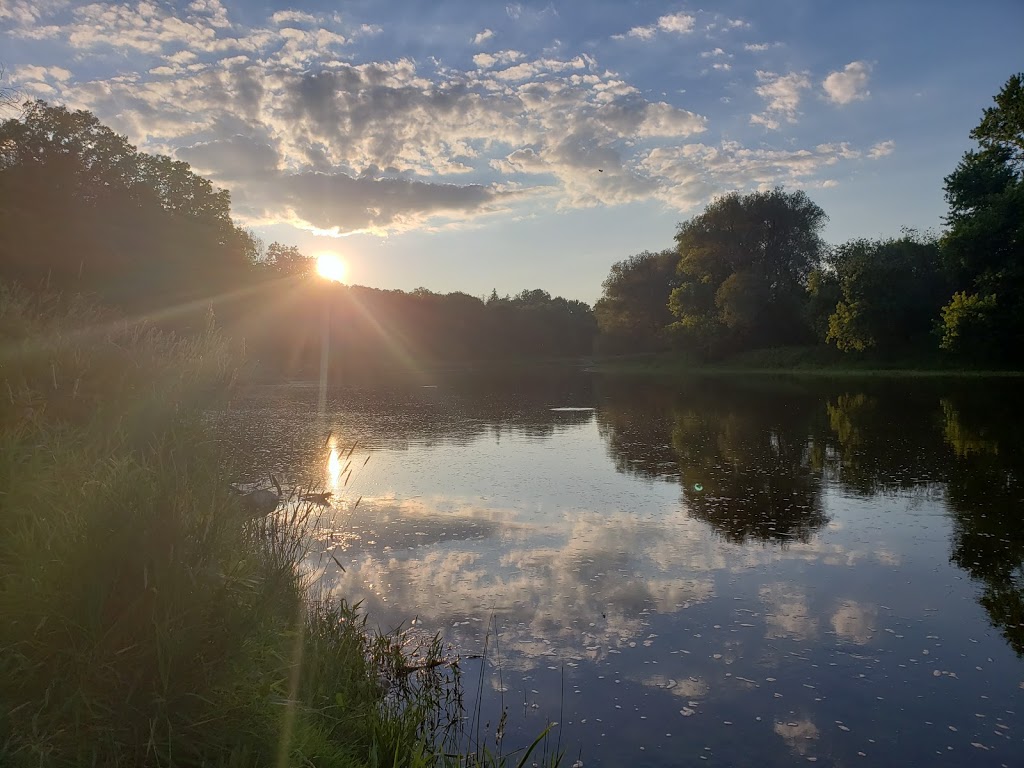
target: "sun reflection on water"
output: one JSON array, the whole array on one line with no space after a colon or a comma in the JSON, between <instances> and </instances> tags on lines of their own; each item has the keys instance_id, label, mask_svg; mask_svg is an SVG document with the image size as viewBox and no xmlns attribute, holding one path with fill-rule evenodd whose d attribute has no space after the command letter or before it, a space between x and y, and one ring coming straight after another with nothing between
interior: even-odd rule
<instances>
[{"instance_id":1,"label":"sun reflection on water","mask_svg":"<svg viewBox=\"0 0 1024 768\"><path fill-rule=\"evenodd\" d=\"M329 450L327 465L327 486L332 493L337 493L341 490L340 485L342 469L342 462L336 439L332 435L328 440Z\"/></svg>"}]
</instances>

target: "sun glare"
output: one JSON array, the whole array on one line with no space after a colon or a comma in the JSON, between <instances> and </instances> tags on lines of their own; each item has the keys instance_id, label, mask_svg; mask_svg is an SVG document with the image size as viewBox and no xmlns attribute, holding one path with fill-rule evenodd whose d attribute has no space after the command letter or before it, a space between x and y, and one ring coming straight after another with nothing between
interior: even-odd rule
<instances>
[{"instance_id":1,"label":"sun glare","mask_svg":"<svg viewBox=\"0 0 1024 768\"><path fill-rule=\"evenodd\" d=\"M337 254L331 253L322 253L317 257L316 268L317 273L322 277L328 280L338 282L344 282L347 272L347 267L345 263Z\"/></svg>"}]
</instances>

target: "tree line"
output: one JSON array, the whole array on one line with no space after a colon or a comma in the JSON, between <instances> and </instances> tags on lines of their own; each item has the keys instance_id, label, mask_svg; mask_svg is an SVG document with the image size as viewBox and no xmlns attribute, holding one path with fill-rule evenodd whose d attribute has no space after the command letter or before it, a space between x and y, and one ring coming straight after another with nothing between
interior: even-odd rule
<instances>
[{"instance_id":1,"label":"tree line","mask_svg":"<svg viewBox=\"0 0 1024 768\"><path fill-rule=\"evenodd\" d=\"M292 245L265 244L230 218L230 194L193 172L187 163L142 152L91 114L37 101L26 104L18 116L0 123L0 280L51 293L92 295L100 303L184 333L206 328L211 310L218 323L247 344L269 369L296 375L318 371L325 337L337 367L359 360L369 365L403 363L430 364L487 359L562 357L590 354L597 328L591 308L583 302L554 297L539 288L505 296L476 297L461 293L438 294L423 288L410 292L325 284L314 275L313 262Z\"/></svg>"},{"instance_id":2,"label":"tree line","mask_svg":"<svg viewBox=\"0 0 1024 768\"><path fill-rule=\"evenodd\" d=\"M230 196L177 160L141 152L91 114L34 101L0 127L0 280L52 292L93 294L102 302L181 330L206 327L209 311L273 368L291 374L318 370L325 337L341 366L357 361L428 364L494 359L557 357L677 350L704 360L718 360L761 348L823 346L847 355L910 361L942 356L969 364L1016 365L1024 354L1024 75L1010 77L971 134L977 144L944 180L948 211L942 236L908 230L888 239L861 238L830 247L821 237L827 214L803 192L777 189L718 197L699 215L678 225L673 249L637 254L613 265L595 307L536 290L488 298L418 289L410 292L325 284L313 276L312 261L293 246L263 243L230 218Z\"/></svg>"},{"instance_id":3,"label":"tree line","mask_svg":"<svg viewBox=\"0 0 1024 768\"><path fill-rule=\"evenodd\" d=\"M820 236L827 214L803 192L776 189L748 194L733 193L713 201L702 214L679 225L673 249L638 254L613 265L595 309L600 332L598 347L605 352L684 350L705 360L718 360L755 349L799 345L829 346L846 354L912 360L942 355L966 362L1013 365L1024 358L1024 74L1011 76L970 136L978 143L945 179L944 190L949 209L942 236L906 229L897 237L877 239L861 238L829 247Z\"/></svg>"}]
</instances>

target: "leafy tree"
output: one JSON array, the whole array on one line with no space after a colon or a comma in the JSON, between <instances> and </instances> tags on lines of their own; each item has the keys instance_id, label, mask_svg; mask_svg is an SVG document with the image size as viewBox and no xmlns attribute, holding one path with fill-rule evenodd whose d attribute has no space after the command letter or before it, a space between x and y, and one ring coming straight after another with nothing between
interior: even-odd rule
<instances>
[{"instance_id":1,"label":"leafy tree","mask_svg":"<svg viewBox=\"0 0 1024 768\"><path fill-rule=\"evenodd\" d=\"M268 246L265 259L265 263L275 272L285 276L308 274L313 267L313 259L302 254L296 245L286 246L278 242L273 242Z\"/></svg>"},{"instance_id":2,"label":"leafy tree","mask_svg":"<svg viewBox=\"0 0 1024 768\"><path fill-rule=\"evenodd\" d=\"M980 295L976 293L956 292L941 311L942 340L939 345L944 349L966 353L972 348L975 355L983 357L990 357L998 354L998 319L999 309L995 294Z\"/></svg>"},{"instance_id":3,"label":"leafy tree","mask_svg":"<svg viewBox=\"0 0 1024 768\"><path fill-rule=\"evenodd\" d=\"M601 335L598 341L602 351L611 352L649 351L666 348L667 344L666 328L675 320L668 303L670 295L679 282L677 271L679 257L675 249L658 252L644 252L630 257L613 265L609 275L602 284L603 294L593 309Z\"/></svg>"},{"instance_id":4,"label":"leafy tree","mask_svg":"<svg viewBox=\"0 0 1024 768\"><path fill-rule=\"evenodd\" d=\"M823 245L819 232L827 219L825 212L801 191L788 193L778 189L744 195L735 192L711 203L702 215L681 224L675 238L680 257L679 284L671 293L670 308L677 319L675 328L685 344L710 354L798 342L808 337L805 306L808 277L819 262Z\"/></svg>"},{"instance_id":5,"label":"leafy tree","mask_svg":"<svg viewBox=\"0 0 1024 768\"><path fill-rule=\"evenodd\" d=\"M857 239L834 248L827 259L827 268L839 290L835 308L829 319L825 339L844 351L860 351L876 349L882 352L900 351L931 345L930 335L940 307L948 294L949 287L940 267L938 241L908 230L899 238L880 240Z\"/></svg>"},{"instance_id":6,"label":"leafy tree","mask_svg":"<svg viewBox=\"0 0 1024 768\"><path fill-rule=\"evenodd\" d=\"M247 273L255 248L254 238L231 222L229 193L214 188L209 181L192 173L188 165L166 157L141 154L127 141L85 111L72 111L37 101L28 105L20 117L0 122L0 223L6 236L0 242L0 278L19 281L31 287L46 285L54 289L95 292L111 302L135 309L150 309L204 296L232 287Z\"/></svg>"},{"instance_id":7,"label":"leafy tree","mask_svg":"<svg viewBox=\"0 0 1024 768\"><path fill-rule=\"evenodd\" d=\"M946 219L949 228L942 242L943 258L958 287L957 292L943 311L943 347L976 356L986 351L1005 360L1020 360L1024 350L1024 75L1014 74L995 97L995 106L986 109L980 123L970 134L980 147L966 152L957 167L944 181L949 212ZM997 336L984 336L994 330Z\"/></svg>"}]
</instances>

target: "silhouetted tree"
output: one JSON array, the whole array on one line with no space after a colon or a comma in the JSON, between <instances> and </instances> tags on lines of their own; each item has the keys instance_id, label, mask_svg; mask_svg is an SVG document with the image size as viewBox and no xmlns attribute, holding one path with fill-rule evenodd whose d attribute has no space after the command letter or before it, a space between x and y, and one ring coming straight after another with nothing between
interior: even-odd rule
<instances>
[{"instance_id":1,"label":"silhouetted tree","mask_svg":"<svg viewBox=\"0 0 1024 768\"><path fill-rule=\"evenodd\" d=\"M264 263L280 276L288 276L309 274L314 266L314 259L301 253L297 246L288 246L273 241L267 249Z\"/></svg>"},{"instance_id":2,"label":"silhouetted tree","mask_svg":"<svg viewBox=\"0 0 1024 768\"><path fill-rule=\"evenodd\" d=\"M188 164L142 153L87 112L66 110L37 101L27 106L20 117L0 123L0 225L5 233L0 243L0 278L62 290L94 292L113 303L134 309L152 309L214 295L235 285L247 275L255 246L252 237L231 221L229 195L190 171Z\"/></svg>"},{"instance_id":3,"label":"silhouetted tree","mask_svg":"<svg viewBox=\"0 0 1024 768\"><path fill-rule=\"evenodd\" d=\"M644 252L630 257L613 265L609 275L602 284L603 294L593 308L600 333L598 341L600 351L615 353L654 351L668 348L667 328L675 319L668 305L670 295L679 282L677 271L679 256L675 250L666 250L658 253Z\"/></svg>"}]
</instances>

